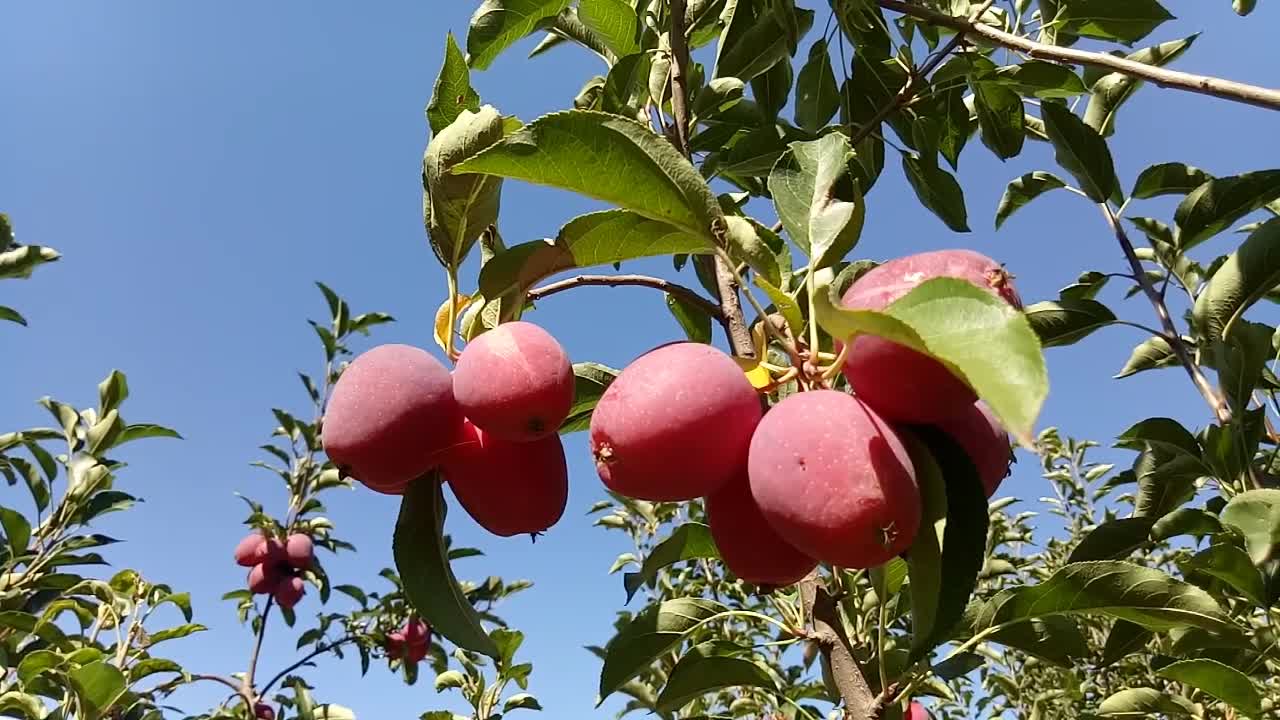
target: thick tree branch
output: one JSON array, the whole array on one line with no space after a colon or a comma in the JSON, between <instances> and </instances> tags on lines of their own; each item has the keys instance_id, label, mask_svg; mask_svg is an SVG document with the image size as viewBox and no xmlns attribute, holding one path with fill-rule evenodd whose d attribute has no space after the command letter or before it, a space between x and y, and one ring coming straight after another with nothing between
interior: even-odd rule
<instances>
[{"instance_id":1,"label":"thick tree branch","mask_svg":"<svg viewBox=\"0 0 1280 720\"><path fill-rule=\"evenodd\" d=\"M672 56L671 82L672 86L672 111L674 116L678 146L683 155L689 156L690 119L687 104L688 93L687 82L687 70L690 60L688 44L685 36L687 0L670 0L670 30L669 34ZM742 309L737 283L732 269L720 257L714 259L720 307L727 338L734 356L755 357L754 348Z\"/></svg>"},{"instance_id":2,"label":"thick tree branch","mask_svg":"<svg viewBox=\"0 0 1280 720\"><path fill-rule=\"evenodd\" d=\"M1043 44L966 18L953 16L902 0L876 0L880 7L911 16L933 25L949 28L961 35L978 35L993 43L1022 52L1033 58L1070 64L1095 67L1119 73L1164 87L1177 89L1280 111L1280 90L1255 86L1224 79L1181 72L1142 63L1100 52L1092 52Z\"/></svg>"},{"instance_id":3,"label":"thick tree branch","mask_svg":"<svg viewBox=\"0 0 1280 720\"><path fill-rule=\"evenodd\" d=\"M863 676L861 668L851 652L852 645L844 629L835 598L830 594L816 572L800 582L801 600L807 614L811 613L813 625L812 640L817 644L832 684L845 703L845 717L851 720L876 720L882 708L882 704L871 690Z\"/></svg>"},{"instance_id":4,"label":"thick tree branch","mask_svg":"<svg viewBox=\"0 0 1280 720\"><path fill-rule=\"evenodd\" d=\"M723 324L724 318L721 308L717 305L689 288L660 278L635 274L631 275L580 275L530 290L527 296L530 301L536 301L551 295L577 287L588 286L618 287L623 286L636 286L653 288L677 297L699 308Z\"/></svg>"},{"instance_id":5,"label":"thick tree branch","mask_svg":"<svg viewBox=\"0 0 1280 720\"><path fill-rule=\"evenodd\" d=\"M1231 421L1231 413L1225 401L1208 380L1199 366L1194 360L1171 317L1164 300L1160 293L1148 279L1133 246L1115 213L1108 204L1104 203L1099 206L1122 249L1130 265L1135 280L1149 300L1161 322L1164 338L1215 415L1220 424L1225 425Z\"/></svg>"}]
</instances>

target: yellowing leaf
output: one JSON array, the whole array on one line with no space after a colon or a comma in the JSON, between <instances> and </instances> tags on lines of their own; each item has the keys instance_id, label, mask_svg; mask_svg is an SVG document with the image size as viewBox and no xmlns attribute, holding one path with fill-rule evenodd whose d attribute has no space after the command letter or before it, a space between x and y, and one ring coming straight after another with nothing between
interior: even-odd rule
<instances>
[{"instance_id":1,"label":"yellowing leaf","mask_svg":"<svg viewBox=\"0 0 1280 720\"><path fill-rule=\"evenodd\" d=\"M742 368L749 382L758 390L769 387L773 382L772 377L767 369L761 366L757 360L753 358L749 358L735 357L734 359Z\"/></svg>"},{"instance_id":2,"label":"yellowing leaf","mask_svg":"<svg viewBox=\"0 0 1280 720\"><path fill-rule=\"evenodd\" d=\"M447 349L446 343L448 336L452 331L450 325L449 308L450 302L447 298L437 310L434 323L434 340L441 349ZM460 294L454 298L455 304L453 318L455 323L461 317L462 313L472 302L471 296Z\"/></svg>"}]
</instances>

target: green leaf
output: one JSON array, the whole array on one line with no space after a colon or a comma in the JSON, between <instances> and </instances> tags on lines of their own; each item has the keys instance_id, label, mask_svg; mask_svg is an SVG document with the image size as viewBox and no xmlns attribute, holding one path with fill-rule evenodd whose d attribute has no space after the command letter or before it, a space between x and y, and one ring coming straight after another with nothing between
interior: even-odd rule
<instances>
[{"instance_id":1,"label":"green leaf","mask_svg":"<svg viewBox=\"0 0 1280 720\"><path fill-rule=\"evenodd\" d=\"M1237 546L1227 543L1216 543L1180 564L1185 575L1189 569L1209 575L1223 581L1259 605L1265 605L1266 591L1261 573L1252 564L1249 556Z\"/></svg>"},{"instance_id":2,"label":"green leaf","mask_svg":"<svg viewBox=\"0 0 1280 720\"><path fill-rule=\"evenodd\" d=\"M1101 663L1103 667L1113 664L1124 657L1145 647L1153 636L1152 632L1141 626L1126 620L1117 620L1112 626L1107 638L1102 654Z\"/></svg>"},{"instance_id":3,"label":"green leaf","mask_svg":"<svg viewBox=\"0 0 1280 720\"><path fill-rule=\"evenodd\" d=\"M1178 360L1170 345L1161 337L1153 337L1136 346L1129 359L1118 374L1113 377L1117 379L1128 377L1142 371L1172 366L1178 364Z\"/></svg>"},{"instance_id":4,"label":"green leaf","mask_svg":"<svg viewBox=\"0 0 1280 720\"><path fill-rule=\"evenodd\" d=\"M1017 65L1012 65L998 68L993 72L982 75L981 82L988 84L993 83L1005 86L1020 94L1044 99L1053 98L1069 98L1078 96L1088 91L1084 83L1076 73L1066 66L1044 61L1033 60Z\"/></svg>"},{"instance_id":5,"label":"green leaf","mask_svg":"<svg viewBox=\"0 0 1280 720\"><path fill-rule=\"evenodd\" d=\"M1127 688L1108 697L1099 704L1096 714L1105 718L1122 718L1132 720L1143 720L1160 715L1171 717L1196 716L1199 712L1194 704L1185 697L1150 688Z\"/></svg>"},{"instance_id":6,"label":"green leaf","mask_svg":"<svg viewBox=\"0 0 1280 720\"><path fill-rule=\"evenodd\" d=\"M699 343L710 344L712 335L712 318L702 306L694 304L677 295L665 294L667 308L675 318L690 341Z\"/></svg>"},{"instance_id":7,"label":"green leaf","mask_svg":"<svg viewBox=\"0 0 1280 720\"><path fill-rule=\"evenodd\" d=\"M1021 650L1038 658L1062 667L1072 667L1074 659L1089 657L1093 652L1083 635L1075 619L1067 616L1053 615L1006 625L989 636L991 641ZM966 615L971 624L982 611L982 604L975 604Z\"/></svg>"},{"instance_id":8,"label":"green leaf","mask_svg":"<svg viewBox=\"0 0 1280 720\"><path fill-rule=\"evenodd\" d=\"M443 129L429 143L423 159L424 221L432 247L437 257L446 268L458 268L487 226L496 223L500 204L502 180L483 175L468 175L455 172L457 166L468 158L503 139L503 121L495 108L485 105L478 112L463 109L455 121Z\"/></svg>"},{"instance_id":9,"label":"green leaf","mask_svg":"<svg viewBox=\"0 0 1280 720\"><path fill-rule=\"evenodd\" d=\"M36 720L42 720L48 716L48 711L39 697L29 694L13 691L8 691L0 694L0 711L5 713L16 712L21 713L16 717L29 718Z\"/></svg>"},{"instance_id":10,"label":"green leaf","mask_svg":"<svg viewBox=\"0 0 1280 720\"><path fill-rule=\"evenodd\" d=\"M1108 73L1091 82L1091 95L1085 114L1085 122L1105 136L1110 136L1114 131L1116 114L1121 106L1144 84L1142 80L1122 73ZM1186 38L1167 42L1129 54L1126 59L1156 66L1163 66L1173 61L1191 47L1198 35L1193 35Z\"/></svg>"},{"instance_id":11,"label":"green leaf","mask_svg":"<svg viewBox=\"0 0 1280 720\"><path fill-rule=\"evenodd\" d=\"M28 684L41 673L61 666L64 662L62 655L52 650L42 649L29 652L17 665L17 676L22 684Z\"/></svg>"},{"instance_id":12,"label":"green leaf","mask_svg":"<svg viewBox=\"0 0 1280 720\"><path fill-rule=\"evenodd\" d=\"M704 235L691 234L665 223L646 218L629 210L606 210L576 217L563 227L554 241L535 241L514 246L495 256L480 272L478 283L483 297L493 300L511 293L524 293L540 280L568 269L611 264L649 256L688 253L709 253L713 249Z\"/></svg>"},{"instance_id":13,"label":"green leaf","mask_svg":"<svg viewBox=\"0 0 1280 720\"><path fill-rule=\"evenodd\" d=\"M103 660L82 666L68 673L68 678L80 702L80 706L87 718L100 718L123 695L126 689L125 678L119 669Z\"/></svg>"},{"instance_id":14,"label":"green leaf","mask_svg":"<svg viewBox=\"0 0 1280 720\"><path fill-rule=\"evenodd\" d=\"M209 630L206 626L199 624L189 623L155 632L150 635L150 643L154 645L165 641L184 638L194 634Z\"/></svg>"},{"instance_id":15,"label":"green leaf","mask_svg":"<svg viewBox=\"0 0 1280 720\"><path fill-rule=\"evenodd\" d=\"M543 709L536 697L528 693L518 693L509 697L503 704L503 714L519 709L539 711Z\"/></svg>"},{"instance_id":16,"label":"green leaf","mask_svg":"<svg viewBox=\"0 0 1280 720\"><path fill-rule=\"evenodd\" d=\"M1179 162L1170 162L1150 166L1141 173L1135 183L1131 196L1138 199L1145 199L1164 195L1179 194L1185 195L1205 183L1213 179L1211 175L1202 169Z\"/></svg>"},{"instance_id":17,"label":"green leaf","mask_svg":"<svg viewBox=\"0 0 1280 720\"><path fill-rule=\"evenodd\" d=\"M1254 716L1261 714L1261 697L1255 684L1245 674L1234 668L1210 659L1194 659L1175 662L1157 670L1156 675L1176 682L1185 683L1202 691L1230 705L1245 715Z\"/></svg>"},{"instance_id":18,"label":"green leaf","mask_svg":"<svg viewBox=\"0 0 1280 720\"><path fill-rule=\"evenodd\" d=\"M1085 194L1097 203L1102 203L1121 193L1111 154L1106 142L1101 135L1064 106L1045 102L1041 107L1046 132L1055 149L1055 155L1059 164L1076 178Z\"/></svg>"},{"instance_id":19,"label":"green leaf","mask_svg":"<svg viewBox=\"0 0 1280 720\"><path fill-rule=\"evenodd\" d=\"M1021 97L1014 91L1000 84L974 81L973 85L976 113L983 143L999 158L1003 160L1017 156L1021 152L1026 138L1025 115Z\"/></svg>"},{"instance_id":20,"label":"green leaf","mask_svg":"<svg viewBox=\"0 0 1280 720\"><path fill-rule=\"evenodd\" d=\"M752 25L739 35L731 37L728 43L722 42L713 77L736 77L746 82L767 71L777 63L785 60L791 53L787 40L786 28L780 25L778 13L767 13L757 17ZM796 8L794 12L794 22L800 36L806 33L812 26L815 14L812 10ZM792 12L788 9L782 12Z\"/></svg>"},{"instance_id":21,"label":"green leaf","mask_svg":"<svg viewBox=\"0 0 1280 720\"><path fill-rule=\"evenodd\" d=\"M437 135L446 127L451 124L465 111L477 112L480 108L480 97L471 84L466 59L450 31L447 35L443 64L435 82L432 96L426 108L426 113L432 133Z\"/></svg>"},{"instance_id":22,"label":"green leaf","mask_svg":"<svg viewBox=\"0 0 1280 720\"><path fill-rule=\"evenodd\" d=\"M1175 17L1155 0L1126 0L1122 3L1111 0L1070 0L1061 4L1057 20L1063 22L1066 30L1081 36L1105 40L1114 40L1129 44L1143 39L1161 24Z\"/></svg>"},{"instance_id":23,"label":"green leaf","mask_svg":"<svg viewBox=\"0 0 1280 720\"><path fill-rule=\"evenodd\" d=\"M720 555L707 525L689 522L682 525L674 530L671 535L655 546L645 558L639 572L624 574L624 586L629 604L635 594L644 584L654 582L660 570L678 562L695 559L718 559Z\"/></svg>"},{"instance_id":24,"label":"green leaf","mask_svg":"<svg viewBox=\"0 0 1280 720\"><path fill-rule=\"evenodd\" d=\"M641 673L656 659L683 639L685 633L727 609L719 603L701 598L681 598L663 602L649 608L630 621L607 646L600 681L598 705L626 682Z\"/></svg>"},{"instance_id":25,"label":"green leaf","mask_svg":"<svg viewBox=\"0 0 1280 720\"><path fill-rule=\"evenodd\" d=\"M642 49L638 41L639 21L636 11L630 4L621 0L580 0L577 12L579 19L596 35L601 39L610 52L619 58L638 52Z\"/></svg>"},{"instance_id":26,"label":"green leaf","mask_svg":"<svg viewBox=\"0 0 1280 720\"><path fill-rule=\"evenodd\" d=\"M315 706L313 716L315 720L357 720L353 711L346 707L330 703Z\"/></svg>"},{"instance_id":27,"label":"green leaf","mask_svg":"<svg viewBox=\"0 0 1280 720\"><path fill-rule=\"evenodd\" d=\"M794 79L793 70L789 62L779 62L765 72L758 75L751 80L752 94L758 106L765 114L767 120L771 122L776 121L778 115L787 103Z\"/></svg>"},{"instance_id":28,"label":"green leaf","mask_svg":"<svg viewBox=\"0 0 1280 720\"><path fill-rule=\"evenodd\" d=\"M846 138L840 133L831 133L815 141L791 143L787 152L770 173L768 185L779 217L790 239L809 256L811 268L829 267L850 251L858 241L865 217L865 207L860 190L850 170L850 161L853 151Z\"/></svg>"},{"instance_id":29,"label":"green leaf","mask_svg":"<svg viewBox=\"0 0 1280 720\"><path fill-rule=\"evenodd\" d=\"M151 675L166 672L182 674L183 670L179 664L172 660L161 658L147 658L129 666L129 682L133 683Z\"/></svg>"},{"instance_id":30,"label":"green leaf","mask_svg":"<svg viewBox=\"0 0 1280 720\"><path fill-rule=\"evenodd\" d=\"M3 529L11 557L15 558L25 554L29 543L32 529L29 522L23 514L10 508L0 506L0 525Z\"/></svg>"},{"instance_id":31,"label":"green leaf","mask_svg":"<svg viewBox=\"0 0 1280 720\"><path fill-rule=\"evenodd\" d=\"M1170 418L1156 417L1141 421L1132 426L1119 435L1115 446L1135 450L1141 450L1146 447L1152 447L1167 454L1185 456L1198 462L1202 454L1200 444L1192 434L1178 422Z\"/></svg>"},{"instance_id":32,"label":"green leaf","mask_svg":"<svg viewBox=\"0 0 1280 720\"><path fill-rule=\"evenodd\" d=\"M1067 561L1073 563L1100 560L1111 560L1124 558L1148 541L1151 528L1156 519L1148 517L1133 517L1110 520L1099 525L1087 534L1073 550Z\"/></svg>"},{"instance_id":33,"label":"green leaf","mask_svg":"<svg viewBox=\"0 0 1280 720\"><path fill-rule=\"evenodd\" d=\"M997 230L1013 213L1048 191L1066 187L1066 183L1051 173L1043 171L1034 171L1020 177L1009 183L999 203L995 217L995 226Z\"/></svg>"},{"instance_id":34,"label":"green leaf","mask_svg":"<svg viewBox=\"0 0 1280 720\"><path fill-rule=\"evenodd\" d=\"M651 58L648 53L640 52L624 57L617 61L608 73L601 97L601 108L607 112L629 117L634 117L640 107L648 101Z\"/></svg>"},{"instance_id":35,"label":"green leaf","mask_svg":"<svg viewBox=\"0 0 1280 720\"><path fill-rule=\"evenodd\" d=\"M921 529L907 554L912 593L912 637L910 661L927 657L934 647L945 641L962 619L984 563L988 528L987 499L983 484L965 450L944 432L933 427L917 426L904 435L916 469L924 507Z\"/></svg>"},{"instance_id":36,"label":"green leaf","mask_svg":"<svg viewBox=\"0 0 1280 720\"><path fill-rule=\"evenodd\" d=\"M847 339L861 333L871 333L935 357L966 382L984 399L1005 427L1026 447L1032 446L1032 432L1036 418L1048 392L1047 374L1039 341L1023 313L1006 302L962 279L936 278L924 282L881 312L844 309L825 291L816 292L815 302L818 321L833 337Z\"/></svg>"},{"instance_id":37,"label":"green leaf","mask_svg":"<svg viewBox=\"0 0 1280 720\"><path fill-rule=\"evenodd\" d=\"M690 649L673 667L656 705L656 711L660 713L674 712L701 696L721 689L733 687L755 687L776 692L777 686L773 676L761 665L748 659L718 653L718 643L714 641Z\"/></svg>"},{"instance_id":38,"label":"green leaf","mask_svg":"<svg viewBox=\"0 0 1280 720\"><path fill-rule=\"evenodd\" d=\"M1237 14L1241 16L1247 16L1255 9L1257 0L1233 0L1232 6L1234 11Z\"/></svg>"},{"instance_id":39,"label":"green leaf","mask_svg":"<svg viewBox=\"0 0 1280 720\"><path fill-rule=\"evenodd\" d=\"M492 657L498 657L497 649L480 624L480 618L456 580L447 559L447 548L443 535L446 508L439 479L433 472L413 482L405 492L394 534L393 551L397 570L403 583L406 597L421 616L438 633L460 647Z\"/></svg>"},{"instance_id":40,"label":"green leaf","mask_svg":"<svg viewBox=\"0 0 1280 720\"><path fill-rule=\"evenodd\" d=\"M963 191L955 177L943 169L938 167L935 160L926 161L917 155L902 153L902 165L907 178L921 204L932 212L952 230L958 232L969 232Z\"/></svg>"},{"instance_id":41,"label":"green leaf","mask_svg":"<svg viewBox=\"0 0 1280 720\"><path fill-rule=\"evenodd\" d=\"M1198 458L1168 451L1158 446L1148 446L1139 455L1134 464L1133 473L1138 486L1134 516L1160 518L1193 498L1195 490L1195 481L1206 473L1204 463Z\"/></svg>"},{"instance_id":42,"label":"green leaf","mask_svg":"<svg viewBox=\"0 0 1280 720\"><path fill-rule=\"evenodd\" d=\"M1261 565L1275 555L1275 550L1280 544L1280 489L1263 489L1244 492L1232 498L1220 514L1222 524L1235 530L1243 536L1246 549L1255 565Z\"/></svg>"},{"instance_id":43,"label":"green leaf","mask_svg":"<svg viewBox=\"0 0 1280 720\"><path fill-rule=\"evenodd\" d=\"M478 70L485 70L501 52L529 34L572 4L572 0L485 0L472 17L467 37L468 60L471 67Z\"/></svg>"},{"instance_id":44,"label":"green leaf","mask_svg":"<svg viewBox=\"0 0 1280 720\"><path fill-rule=\"evenodd\" d=\"M737 260L746 262L757 274L776 286L783 284L783 265L790 271L790 255L783 240L766 227L751 219L735 215L727 215L725 219L726 227L724 242L730 255Z\"/></svg>"},{"instance_id":45,"label":"green leaf","mask_svg":"<svg viewBox=\"0 0 1280 720\"><path fill-rule=\"evenodd\" d=\"M672 225L698 237L711 238L713 222L721 217L718 201L696 169L667 141L639 122L605 113L586 111L565 111L543 116L453 169L455 173L481 173L507 177L568 190L623 207L643 217Z\"/></svg>"},{"instance_id":46,"label":"green leaf","mask_svg":"<svg viewBox=\"0 0 1280 720\"><path fill-rule=\"evenodd\" d=\"M1179 508L1156 521L1152 528L1150 536L1153 541L1160 541L1183 535L1190 535L1198 538L1222 532L1222 526L1217 516L1202 509L1190 508Z\"/></svg>"},{"instance_id":47,"label":"green leaf","mask_svg":"<svg viewBox=\"0 0 1280 720\"><path fill-rule=\"evenodd\" d=\"M1233 411L1244 416L1253 400L1255 390L1262 380L1268 364L1275 356L1273 341L1276 331L1271 325L1243 321L1235 322L1228 328L1225 340L1214 344L1212 349L1218 373L1219 383Z\"/></svg>"},{"instance_id":48,"label":"green leaf","mask_svg":"<svg viewBox=\"0 0 1280 720\"><path fill-rule=\"evenodd\" d=\"M1235 635L1240 631L1211 596L1199 588L1173 578L1161 571L1121 561L1094 561L1067 565L1039 584L1000 592L978 610L974 627L979 630L1040 617L1064 614L1103 615L1131 621L1156 632L1190 626Z\"/></svg>"},{"instance_id":49,"label":"green leaf","mask_svg":"<svg viewBox=\"0 0 1280 720\"><path fill-rule=\"evenodd\" d=\"M778 287L771 284L763 277L758 274L753 279L754 283L764 291L775 308L784 318L794 333L802 333L806 325L801 309L795 298Z\"/></svg>"},{"instance_id":50,"label":"green leaf","mask_svg":"<svg viewBox=\"0 0 1280 720\"><path fill-rule=\"evenodd\" d=\"M818 39L810 48L807 61L800 71L796 87L794 118L797 125L810 132L816 132L827 124L839 110L840 92L833 70L828 46L825 39Z\"/></svg>"},{"instance_id":51,"label":"green leaf","mask_svg":"<svg viewBox=\"0 0 1280 720\"><path fill-rule=\"evenodd\" d=\"M1112 311L1100 302L1089 299L1079 299L1073 300L1064 298L1058 301L1047 301L1034 304L1026 308L1025 312L1028 321L1044 347L1056 347L1074 344L1097 330L1117 322L1117 318Z\"/></svg>"},{"instance_id":52,"label":"green leaf","mask_svg":"<svg viewBox=\"0 0 1280 720\"><path fill-rule=\"evenodd\" d=\"M11 248L0 253L0 279L10 278L21 279L29 277L36 267L42 264L57 261L61 256L58 252L50 248L30 245Z\"/></svg>"},{"instance_id":53,"label":"green leaf","mask_svg":"<svg viewBox=\"0 0 1280 720\"><path fill-rule=\"evenodd\" d=\"M183 439L181 435L176 431L160 425L152 424L134 424L125 426L116 439L115 444L117 446L140 439L161 437L166 438Z\"/></svg>"},{"instance_id":54,"label":"green leaf","mask_svg":"<svg viewBox=\"0 0 1280 720\"><path fill-rule=\"evenodd\" d=\"M1209 279L1197 297L1192 313L1192 320L1197 330L1209 341L1222 339L1242 317L1245 311L1280 284L1280 217L1266 222L1251 234ZM1280 173L1276 181L1280 187Z\"/></svg>"},{"instance_id":55,"label":"green leaf","mask_svg":"<svg viewBox=\"0 0 1280 720\"><path fill-rule=\"evenodd\" d=\"M574 364L575 384L575 400L566 419L559 430L561 434L576 432L588 429L592 412L599 399L618 374L617 370L597 363L583 362Z\"/></svg>"},{"instance_id":56,"label":"green leaf","mask_svg":"<svg viewBox=\"0 0 1280 720\"><path fill-rule=\"evenodd\" d=\"M25 326L28 324L25 318L18 312L12 308L5 306L0 306L0 320L12 322Z\"/></svg>"},{"instance_id":57,"label":"green leaf","mask_svg":"<svg viewBox=\"0 0 1280 720\"><path fill-rule=\"evenodd\" d=\"M1255 211L1280 198L1280 168L1214 179L1207 182L1192 191L1180 204L1175 213L1175 222L1178 228L1177 244L1182 251L1188 250L1231 226L1248 213Z\"/></svg>"}]
</instances>

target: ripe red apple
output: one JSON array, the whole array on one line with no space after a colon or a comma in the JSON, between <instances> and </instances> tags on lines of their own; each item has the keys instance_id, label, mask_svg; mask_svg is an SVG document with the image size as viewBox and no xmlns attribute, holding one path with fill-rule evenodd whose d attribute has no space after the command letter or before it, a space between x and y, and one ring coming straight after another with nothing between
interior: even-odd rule
<instances>
[{"instance_id":1,"label":"ripe red apple","mask_svg":"<svg viewBox=\"0 0 1280 720\"><path fill-rule=\"evenodd\" d=\"M749 473L752 494L766 520L782 538L810 557L846 568L877 567L910 547L920 525L921 503L913 466L898 436L883 418L857 398L831 389L796 393L776 405L761 421L750 446Z\"/></svg>"},{"instance_id":2,"label":"ripe red apple","mask_svg":"<svg viewBox=\"0 0 1280 720\"><path fill-rule=\"evenodd\" d=\"M563 514L568 498L567 467L562 443L558 434L527 442L514 442L503 439L479 428L465 420L460 441L445 457L443 473L459 502L477 523L493 534L505 537L543 532L555 524Z\"/></svg>"},{"instance_id":3,"label":"ripe red apple","mask_svg":"<svg viewBox=\"0 0 1280 720\"><path fill-rule=\"evenodd\" d=\"M421 662L429 653L429 644L421 644L419 645L408 645L406 648L406 654L405 659L409 662L414 663Z\"/></svg>"},{"instance_id":4,"label":"ripe red apple","mask_svg":"<svg viewBox=\"0 0 1280 720\"><path fill-rule=\"evenodd\" d=\"M385 648L388 656L398 659L404 657L405 645L405 639L403 630L396 630L387 634Z\"/></svg>"},{"instance_id":5,"label":"ripe red apple","mask_svg":"<svg viewBox=\"0 0 1280 720\"><path fill-rule=\"evenodd\" d=\"M430 627L426 623L419 619L415 618L411 618L406 623L402 631L402 636L405 643L409 645L422 645L429 644L431 635Z\"/></svg>"},{"instance_id":6,"label":"ripe red apple","mask_svg":"<svg viewBox=\"0 0 1280 720\"><path fill-rule=\"evenodd\" d=\"M275 602L283 608L292 608L298 603L305 593L305 585L301 577L282 577L274 589L273 595Z\"/></svg>"},{"instance_id":7,"label":"ripe red apple","mask_svg":"<svg viewBox=\"0 0 1280 720\"><path fill-rule=\"evenodd\" d=\"M849 348L843 371L856 393L882 416L894 422L935 423L975 402L978 397L968 385L935 359L880 337L865 335L855 338ZM843 306L855 309L882 310L927 280L940 277L950 277L966 280L1021 309L1022 305L1008 272L992 259L970 250L943 250L912 255L889 261L871 270L854 282L841 299Z\"/></svg>"},{"instance_id":8,"label":"ripe red apple","mask_svg":"<svg viewBox=\"0 0 1280 720\"><path fill-rule=\"evenodd\" d=\"M904 720L930 720L930 715L920 702L912 701L905 716Z\"/></svg>"},{"instance_id":9,"label":"ripe red apple","mask_svg":"<svg viewBox=\"0 0 1280 720\"><path fill-rule=\"evenodd\" d=\"M681 501L709 495L730 480L743 464L752 434L761 417L760 399L736 361L712 346L683 341L655 348L628 365L601 396L590 422L590 441L599 475L609 489L632 498L656 501Z\"/></svg>"},{"instance_id":10,"label":"ripe red apple","mask_svg":"<svg viewBox=\"0 0 1280 720\"><path fill-rule=\"evenodd\" d=\"M1009 475L1012 456L1012 447L1008 434L984 402L980 401L937 423L938 427L945 432L969 455L984 486L988 498L992 497L1004 478Z\"/></svg>"},{"instance_id":11,"label":"ripe red apple","mask_svg":"<svg viewBox=\"0 0 1280 720\"><path fill-rule=\"evenodd\" d=\"M274 720L275 716L275 712L271 706L265 703L260 702L255 704L254 708L255 718L258 720Z\"/></svg>"},{"instance_id":12,"label":"ripe red apple","mask_svg":"<svg viewBox=\"0 0 1280 720\"><path fill-rule=\"evenodd\" d=\"M485 432L512 442L525 442L555 434L571 409L575 394L574 374L567 355L553 336L541 327L527 322L517 321L502 324L472 340L460 355L453 373L453 392L466 418Z\"/></svg>"},{"instance_id":13,"label":"ripe red apple","mask_svg":"<svg viewBox=\"0 0 1280 720\"><path fill-rule=\"evenodd\" d=\"M271 593L277 586L281 577L278 566L268 562L262 562L250 569L247 582L248 589L254 594L264 594Z\"/></svg>"},{"instance_id":14,"label":"ripe red apple","mask_svg":"<svg viewBox=\"0 0 1280 720\"><path fill-rule=\"evenodd\" d=\"M742 472L706 499L705 506L711 533L723 561L733 573L746 582L767 587L787 587L802 579L818 565L817 561L801 552L781 538L767 523L751 493L750 483L744 468Z\"/></svg>"},{"instance_id":15,"label":"ripe red apple","mask_svg":"<svg viewBox=\"0 0 1280 720\"><path fill-rule=\"evenodd\" d=\"M293 533L287 537L284 547L285 560L290 567L301 570L309 568L312 564L314 557L314 544L312 538L308 535L300 533Z\"/></svg>"},{"instance_id":16,"label":"ripe red apple","mask_svg":"<svg viewBox=\"0 0 1280 720\"><path fill-rule=\"evenodd\" d=\"M440 454L455 441L462 417L453 395L451 376L446 368L425 350L405 345L391 344L376 347L357 357L343 373L333 390L323 421L322 439L326 453L336 466L373 489L386 493L398 494L412 481L438 464Z\"/></svg>"},{"instance_id":17,"label":"ripe red apple","mask_svg":"<svg viewBox=\"0 0 1280 720\"><path fill-rule=\"evenodd\" d=\"M259 531L255 531L242 539L235 548L234 557L237 564L244 567L251 567L260 563L266 558L267 544L267 538Z\"/></svg>"}]
</instances>

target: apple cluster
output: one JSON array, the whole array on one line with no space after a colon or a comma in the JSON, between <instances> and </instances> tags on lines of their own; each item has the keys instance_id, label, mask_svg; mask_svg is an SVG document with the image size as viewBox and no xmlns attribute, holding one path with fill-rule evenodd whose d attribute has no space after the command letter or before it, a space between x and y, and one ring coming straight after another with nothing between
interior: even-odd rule
<instances>
[{"instance_id":1,"label":"apple cluster","mask_svg":"<svg viewBox=\"0 0 1280 720\"><path fill-rule=\"evenodd\" d=\"M921 500L914 466L900 435L911 425L931 425L944 431L970 456L989 498L1009 471L1011 452L1008 434L967 384L936 359L877 336L857 336L844 351L843 372L854 392L820 389L791 394L766 412L762 399L731 357L708 345L684 342L656 347L627 366L600 399L591 419L590 442L599 475L607 487L628 497L653 501L682 501L705 498L708 523L724 562L741 579L762 586L787 586L806 576L820 561L847 568L877 567L910 547L921 523ZM841 298L845 307L880 311L928 279L942 276L966 280L1021 308L1021 303L1006 271L990 258L963 249L917 254L887 262L859 277Z\"/></svg>"},{"instance_id":2,"label":"apple cluster","mask_svg":"<svg viewBox=\"0 0 1280 720\"><path fill-rule=\"evenodd\" d=\"M402 628L388 633L386 640L385 647L388 656L411 663L421 662L428 654L431 642L431 627L419 619L410 618Z\"/></svg>"},{"instance_id":3,"label":"apple cluster","mask_svg":"<svg viewBox=\"0 0 1280 720\"><path fill-rule=\"evenodd\" d=\"M558 522L567 504L568 484L565 456L558 430L574 404L574 372L565 351L545 329L526 321L507 322L475 338L462 352L452 373L429 353L413 346L394 344L378 346L360 355L346 369L335 386L323 419L322 438L327 456L346 474L378 492L401 495L410 483L437 468L461 505L478 524L499 537L541 533Z\"/></svg>"},{"instance_id":4,"label":"apple cluster","mask_svg":"<svg viewBox=\"0 0 1280 720\"><path fill-rule=\"evenodd\" d=\"M291 608L299 602L305 593L305 586L300 573L311 567L314 555L314 543L310 536L300 533L289 534L283 542L263 531L256 531L243 538L234 550L235 561L241 566L250 568L247 581L248 589L255 594L267 594L272 596L277 604L284 608Z\"/></svg>"}]
</instances>

